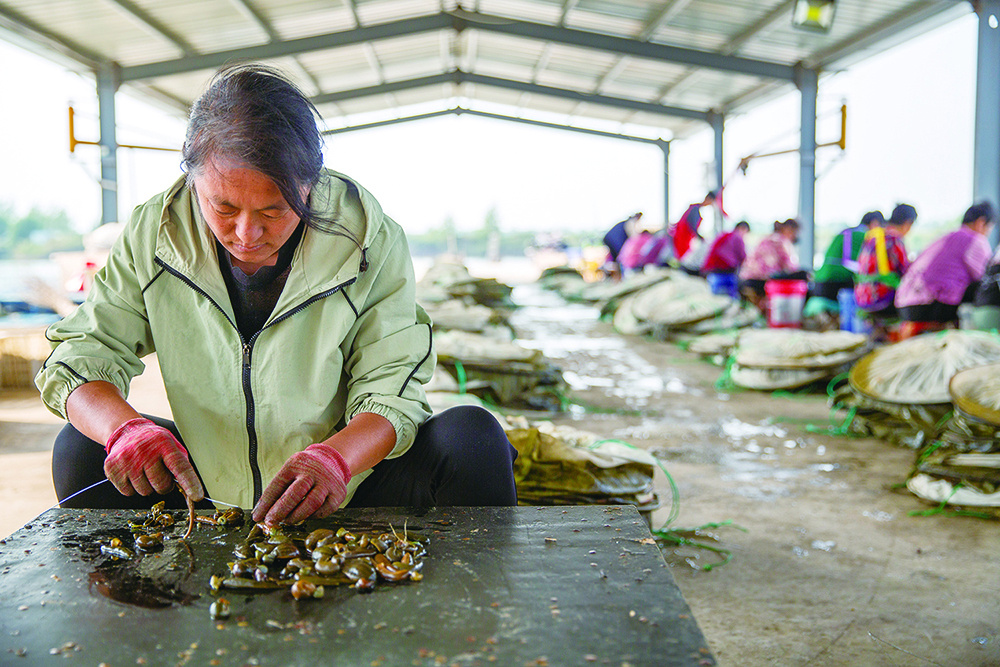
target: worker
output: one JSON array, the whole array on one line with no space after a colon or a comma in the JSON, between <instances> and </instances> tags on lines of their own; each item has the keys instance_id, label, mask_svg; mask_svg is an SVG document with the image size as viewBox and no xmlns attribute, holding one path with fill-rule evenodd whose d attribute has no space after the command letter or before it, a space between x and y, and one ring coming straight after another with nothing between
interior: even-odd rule
<instances>
[{"instance_id":1,"label":"worker","mask_svg":"<svg viewBox=\"0 0 1000 667\"><path fill-rule=\"evenodd\" d=\"M870 338L877 343L888 342L892 336L898 315L894 301L896 290L909 266L909 260L903 239L909 232L917 217L916 209L911 205L903 203L896 206L883 226L873 227L866 233L858 258L858 268L855 278L854 296L857 308L864 312L864 316L871 324Z\"/></svg>"},{"instance_id":2,"label":"worker","mask_svg":"<svg viewBox=\"0 0 1000 667\"><path fill-rule=\"evenodd\" d=\"M983 201L968 208L958 229L942 236L921 252L903 276L895 295L894 302L902 322L900 337L907 338L919 333L951 327L957 328L959 322L958 309L961 303L972 303L991 256L991 249L986 237L995 219L994 209L990 203Z\"/></svg>"},{"instance_id":3,"label":"worker","mask_svg":"<svg viewBox=\"0 0 1000 667\"><path fill-rule=\"evenodd\" d=\"M840 289L854 289L854 276L858 268L857 260L866 234L871 228L883 226L885 220L883 214L877 210L864 213L858 225L846 228L834 236L826 251L822 265L816 270L812 292L816 296L837 302Z\"/></svg>"},{"instance_id":4,"label":"worker","mask_svg":"<svg viewBox=\"0 0 1000 667\"><path fill-rule=\"evenodd\" d=\"M674 245L674 256L678 261L682 260L696 238L700 241L704 240L699 231L699 226L702 221L701 208L713 205L718 197L714 191L710 191L701 202L697 202L689 206L679 220L673 226L671 232Z\"/></svg>"},{"instance_id":5,"label":"worker","mask_svg":"<svg viewBox=\"0 0 1000 667\"><path fill-rule=\"evenodd\" d=\"M765 310L765 285L769 279L789 279L800 280L805 279L806 273L800 268L795 252L794 246L798 239L800 224L797 219L790 218L783 221L774 221L772 233L761 240L748 254L739 271L739 293L750 302L762 310Z\"/></svg>"},{"instance_id":6,"label":"worker","mask_svg":"<svg viewBox=\"0 0 1000 667\"><path fill-rule=\"evenodd\" d=\"M210 499L252 510L252 519L271 525L327 516L342 506L513 505L516 501L512 467L514 452L498 422L483 408L462 406L432 416L422 384L431 378L436 361L428 316L415 302L413 269L404 233L367 190L345 175L325 168L314 106L277 70L249 63L221 69L192 108L182 152L183 177L136 209L97 277L85 303L46 332L54 350L35 379L47 407L68 421L53 447L53 479L60 500L106 477L115 485L101 484L73 499L74 507L146 507L168 495L170 506L184 505L174 483L192 500ZM127 400L130 381L145 368L141 357L156 352L174 421L139 414Z\"/></svg>"},{"instance_id":7,"label":"worker","mask_svg":"<svg viewBox=\"0 0 1000 667\"><path fill-rule=\"evenodd\" d=\"M721 234L715 238L700 268L701 274L706 276L711 273L736 274L746 257L745 236L750 232L750 226L747 221L743 220L736 224L733 230Z\"/></svg>"}]
</instances>

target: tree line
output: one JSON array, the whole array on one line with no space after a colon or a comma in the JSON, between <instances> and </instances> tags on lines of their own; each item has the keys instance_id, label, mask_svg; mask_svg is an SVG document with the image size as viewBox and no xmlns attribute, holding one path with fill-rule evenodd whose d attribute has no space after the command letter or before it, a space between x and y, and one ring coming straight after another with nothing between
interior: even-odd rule
<instances>
[{"instance_id":1,"label":"tree line","mask_svg":"<svg viewBox=\"0 0 1000 667\"><path fill-rule=\"evenodd\" d=\"M58 251L78 250L83 248L82 234L75 230L65 211L43 211L37 208L33 208L23 215L18 215L11 206L0 205L0 259L27 259L46 258L50 253Z\"/></svg>"}]
</instances>

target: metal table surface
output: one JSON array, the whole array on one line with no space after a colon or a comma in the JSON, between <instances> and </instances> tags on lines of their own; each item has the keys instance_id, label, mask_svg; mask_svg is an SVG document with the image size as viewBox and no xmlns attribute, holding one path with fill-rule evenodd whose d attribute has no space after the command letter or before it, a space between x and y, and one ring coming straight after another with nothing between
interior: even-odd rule
<instances>
[{"instance_id":1,"label":"metal table surface","mask_svg":"<svg viewBox=\"0 0 1000 667\"><path fill-rule=\"evenodd\" d=\"M50 509L0 543L0 664L40 664L64 657L77 658L66 664L109 665L519 665L714 665L714 659L646 524L633 506L401 509L345 509L326 520L309 522L305 528L342 526L357 530L396 528L420 531L430 538L421 582L380 583L368 594L346 586L328 587L322 599L295 600L286 590L261 592L210 591L209 575L225 573L234 546L246 537L251 523L227 530L199 524L190 539L182 540L183 526L177 526L161 552L119 562L99 553L97 540L128 534L128 520L146 517L146 512ZM231 618L213 621L208 607L221 594L233 604Z\"/></svg>"}]
</instances>

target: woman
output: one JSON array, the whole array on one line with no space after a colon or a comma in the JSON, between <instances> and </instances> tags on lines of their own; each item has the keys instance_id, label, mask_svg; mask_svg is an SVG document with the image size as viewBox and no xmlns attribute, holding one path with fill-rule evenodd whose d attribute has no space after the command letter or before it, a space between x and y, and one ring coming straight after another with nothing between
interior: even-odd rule
<instances>
[{"instance_id":1,"label":"woman","mask_svg":"<svg viewBox=\"0 0 1000 667\"><path fill-rule=\"evenodd\" d=\"M144 507L170 492L175 482L194 501L204 497L253 510L253 520L273 524L326 516L349 501L355 506L506 505L516 502L512 472L513 451L497 421L480 408L451 410L431 418L422 383L430 379L435 362L429 318L415 302L413 269L402 230L367 191L346 176L324 168L314 108L297 88L275 70L248 64L221 70L192 109L183 150L186 177L136 210L82 307L47 331L54 350L35 380L48 408L70 421L54 443L53 478L61 499L106 476L124 497L103 484L74 499L73 507ZM129 381L143 370L142 356L156 351L175 423L140 416L126 401Z\"/></svg>"},{"instance_id":2,"label":"woman","mask_svg":"<svg viewBox=\"0 0 1000 667\"><path fill-rule=\"evenodd\" d=\"M990 202L981 202L968 208L964 214L960 227L938 239L922 252L903 275L893 300L902 321L901 337L905 338L926 331L934 331L949 327L957 328L959 323L958 308L963 303L972 303L985 272L992 253L987 237L996 216Z\"/></svg>"},{"instance_id":3,"label":"woman","mask_svg":"<svg viewBox=\"0 0 1000 667\"><path fill-rule=\"evenodd\" d=\"M806 273L800 270L798 262L795 256L794 245L797 241L800 224L796 219L788 219L783 222L775 221L772 233L767 236L749 253L740 270L739 290L747 299L759 307L764 303L766 281L773 278L805 279Z\"/></svg>"},{"instance_id":4,"label":"woman","mask_svg":"<svg viewBox=\"0 0 1000 667\"><path fill-rule=\"evenodd\" d=\"M696 238L702 242L703 238L699 232L699 227L702 221L701 209L714 204L717 197L715 192L708 192L702 202L691 204L671 230L673 240L675 257L681 261Z\"/></svg>"},{"instance_id":5,"label":"woman","mask_svg":"<svg viewBox=\"0 0 1000 667\"><path fill-rule=\"evenodd\" d=\"M910 204L897 204L883 226L872 227L866 232L858 258L858 270L855 276L854 294L856 303L872 326L870 337L874 342L887 342L890 338L890 330L899 316L894 303L896 291L910 264L903 239L909 232L917 217L916 209Z\"/></svg>"}]
</instances>

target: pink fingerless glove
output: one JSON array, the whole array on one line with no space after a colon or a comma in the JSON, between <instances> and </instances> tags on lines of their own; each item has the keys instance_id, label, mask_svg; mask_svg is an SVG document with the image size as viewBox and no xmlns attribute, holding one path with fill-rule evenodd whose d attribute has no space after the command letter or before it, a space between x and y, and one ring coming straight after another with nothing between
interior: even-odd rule
<instances>
[{"instance_id":1,"label":"pink fingerless glove","mask_svg":"<svg viewBox=\"0 0 1000 667\"><path fill-rule=\"evenodd\" d=\"M348 481L352 478L349 466L337 450L327 444L315 443L290 457L264 491L252 514L253 520L271 525L283 522L293 524L311 517L322 518L335 512L345 500Z\"/></svg>"},{"instance_id":2,"label":"pink fingerless glove","mask_svg":"<svg viewBox=\"0 0 1000 667\"><path fill-rule=\"evenodd\" d=\"M184 492L195 501L204 498L202 485L189 460L187 451L168 429L159 426L148 419L139 417L125 422L112 433L105 446L108 453L104 465L105 475L123 495L131 495L137 493L144 496L154 493L165 494L172 489L175 479Z\"/></svg>"}]
</instances>

